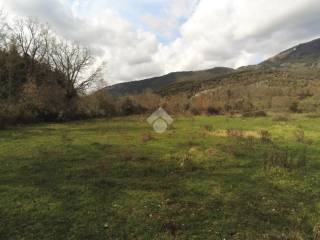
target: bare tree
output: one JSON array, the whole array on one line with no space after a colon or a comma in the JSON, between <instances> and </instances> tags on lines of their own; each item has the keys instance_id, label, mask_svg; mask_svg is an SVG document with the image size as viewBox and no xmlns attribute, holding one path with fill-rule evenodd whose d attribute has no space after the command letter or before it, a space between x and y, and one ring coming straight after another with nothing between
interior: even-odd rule
<instances>
[{"instance_id":1,"label":"bare tree","mask_svg":"<svg viewBox=\"0 0 320 240\"><path fill-rule=\"evenodd\" d=\"M94 81L98 74L102 70L98 69L90 76L85 78L84 74L88 69L92 63L93 59L89 49L78 44L67 41L63 41L55 40L51 49L50 58L55 69L63 73L66 78L67 83L68 93L71 97L78 92L84 91Z\"/></svg>"},{"instance_id":2,"label":"bare tree","mask_svg":"<svg viewBox=\"0 0 320 240\"><path fill-rule=\"evenodd\" d=\"M4 48L6 46L8 31L8 25L6 21L6 17L5 13L3 9L0 9L0 48Z\"/></svg>"},{"instance_id":3,"label":"bare tree","mask_svg":"<svg viewBox=\"0 0 320 240\"><path fill-rule=\"evenodd\" d=\"M107 87L107 83L105 80L105 76L104 76L107 63L104 60L98 67L94 69L87 79L85 80L85 84L86 86L84 90L88 89L89 88L91 92L100 91L98 90L104 89Z\"/></svg>"},{"instance_id":4,"label":"bare tree","mask_svg":"<svg viewBox=\"0 0 320 240\"><path fill-rule=\"evenodd\" d=\"M40 23L36 19L28 18L21 18L16 20L13 26L13 37L17 45L20 54L24 56L28 56L31 60L32 66L36 62L40 63L47 59L48 55L49 41L50 35L48 26Z\"/></svg>"},{"instance_id":5,"label":"bare tree","mask_svg":"<svg viewBox=\"0 0 320 240\"><path fill-rule=\"evenodd\" d=\"M100 77L103 67L97 68L90 76L86 76L93 61L89 48L84 47L79 44L60 38L50 30L48 26L40 23L35 19L31 18L20 18L14 22L12 29L12 38L16 44L19 54L30 59L29 73L32 76L35 71L34 67L36 63L46 63L52 68L64 75L66 88L68 97L72 98L74 96L78 93L84 91Z\"/></svg>"}]
</instances>

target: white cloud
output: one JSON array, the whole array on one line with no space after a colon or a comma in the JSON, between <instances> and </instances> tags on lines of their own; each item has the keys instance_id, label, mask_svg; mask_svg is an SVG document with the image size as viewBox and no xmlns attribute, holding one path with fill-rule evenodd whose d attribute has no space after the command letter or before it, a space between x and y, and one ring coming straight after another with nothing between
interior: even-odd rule
<instances>
[{"instance_id":1,"label":"white cloud","mask_svg":"<svg viewBox=\"0 0 320 240\"><path fill-rule=\"evenodd\" d=\"M86 5L86 2L75 1L72 5L68 5L66 1L52 0L45 1L41 0L12 0L10 3L4 0L0 0L0 4L4 5L6 9L17 15L37 17L39 20L47 22L52 26L54 30L68 39L80 42L85 45L90 46L100 62L103 60L107 62L107 74L106 79L110 84L123 81L130 81L134 79L146 78L154 75L163 73L162 69L153 60L153 55L157 53L159 44L154 34L142 31L136 30L133 25L111 9L103 8L90 15L77 15L77 9L83 8L82 4Z\"/></svg>"},{"instance_id":2,"label":"white cloud","mask_svg":"<svg viewBox=\"0 0 320 240\"><path fill-rule=\"evenodd\" d=\"M222 1L212 0L147 0L140 1L88 0L0 0L0 6L3 5L9 12L19 15L36 17L43 21L47 22L60 34L68 38L90 46L100 60L107 60L107 80L111 83L134 80L163 74L172 71L205 69L216 66L222 66L237 67L243 65L256 63L295 44L315 38L319 36L320 6L318 0L226 0ZM134 14L142 16L144 27L138 24L128 16L119 10L119 6L140 10ZM164 35L173 40L168 43L157 38ZM160 9L149 9L152 4L163 7ZM137 8L136 3L142 4ZM145 11L141 10L145 5ZM114 7L117 3L118 8Z\"/></svg>"},{"instance_id":3,"label":"white cloud","mask_svg":"<svg viewBox=\"0 0 320 240\"><path fill-rule=\"evenodd\" d=\"M160 13L159 15L155 15L150 13L145 14L141 16L141 20L151 29L168 39L174 38L180 26L180 23L186 19L190 16L200 0L169 0L163 2L163 9L159 11Z\"/></svg>"},{"instance_id":4,"label":"white cloud","mask_svg":"<svg viewBox=\"0 0 320 240\"><path fill-rule=\"evenodd\" d=\"M257 59L261 59L276 53L289 47L294 44L314 38L319 36L320 30L317 25L320 19L320 10L318 0L284 0L280 1L276 0L230 0L222 1L202 0L193 14L185 24L181 27L181 37L171 44L163 49L158 56L160 61L165 62L165 71L192 69L200 69L218 65L234 67L247 64L257 63Z\"/></svg>"}]
</instances>

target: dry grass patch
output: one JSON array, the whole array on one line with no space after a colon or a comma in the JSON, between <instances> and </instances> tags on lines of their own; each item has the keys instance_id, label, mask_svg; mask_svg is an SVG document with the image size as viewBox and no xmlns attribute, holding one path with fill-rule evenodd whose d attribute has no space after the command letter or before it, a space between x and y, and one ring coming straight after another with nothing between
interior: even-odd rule
<instances>
[{"instance_id":1,"label":"dry grass patch","mask_svg":"<svg viewBox=\"0 0 320 240\"><path fill-rule=\"evenodd\" d=\"M214 156L219 154L219 151L217 149L213 148L209 148L205 150L205 154L208 156Z\"/></svg>"},{"instance_id":2,"label":"dry grass patch","mask_svg":"<svg viewBox=\"0 0 320 240\"><path fill-rule=\"evenodd\" d=\"M141 139L142 143L145 143L151 141L155 139L151 134L152 133L144 133L143 135L142 133Z\"/></svg>"},{"instance_id":3,"label":"dry grass patch","mask_svg":"<svg viewBox=\"0 0 320 240\"><path fill-rule=\"evenodd\" d=\"M314 240L320 240L320 224L317 224L314 228L313 230L314 234Z\"/></svg>"},{"instance_id":4,"label":"dry grass patch","mask_svg":"<svg viewBox=\"0 0 320 240\"><path fill-rule=\"evenodd\" d=\"M251 131L237 130L233 130L227 129L229 130L217 130L209 133L210 136L225 137L231 137L231 136L235 137L252 138L261 139L261 135L259 131Z\"/></svg>"}]
</instances>

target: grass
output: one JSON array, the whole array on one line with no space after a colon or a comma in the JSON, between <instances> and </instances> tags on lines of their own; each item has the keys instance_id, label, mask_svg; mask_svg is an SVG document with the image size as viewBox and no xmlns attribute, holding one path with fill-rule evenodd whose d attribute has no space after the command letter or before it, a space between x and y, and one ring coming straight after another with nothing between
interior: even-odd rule
<instances>
[{"instance_id":1,"label":"grass","mask_svg":"<svg viewBox=\"0 0 320 240\"><path fill-rule=\"evenodd\" d=\"M259 118L215 117L177 118L169 131L161 135L154 133L143 117L116 118L61 124L44 124L24 126L0 131L0 239L13 240L48 239L205 239L313 239L318 233L320 218L320 119L297 115L286 121L275 121L270 117ZM246 136L238 132L264 133L272 140L266 141L258 137ZM286 154L285 164L281 164L283 154L288 152L293 163ZM214 134L215 131L226 132L230 134ZM238 130L236 134L231 134L229 129Z\"/></svg>"}]
</instances>

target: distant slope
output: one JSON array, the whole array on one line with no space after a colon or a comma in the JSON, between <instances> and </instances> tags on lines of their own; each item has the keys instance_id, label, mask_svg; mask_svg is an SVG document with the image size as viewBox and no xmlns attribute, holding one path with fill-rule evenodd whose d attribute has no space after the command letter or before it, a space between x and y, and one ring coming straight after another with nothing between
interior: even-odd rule
<instances>
[{"instance_id":1,"label":"distant slope","mask_svg":"<svg viewBox=\"0 0 320 240\"><path fill-rule=\"evenodd\" d=\"M118 84L107 88L108 91L114 96L120 96L130 94L140 93L145 90L150 89L164 96L165 95L187 94L191 97L197 94L219 88L223 89L228 88L237 88L254 84L259 84L262 82L269 82L269 88L277 86L282 89L288 87L289 79L295 82L304 82L309 79L317 81L320 80L320 39L298 45L286 50L271 58L257 65L245 66L236 70L229 68L220 67L202 71L190 72L181 72L171 73L167 75L144 80Z\"/></svg>"},{"instance_id":2,"label":"distant slope","mask_svg":"<svg viewBox=\"0 0 320 240\"><path fill-rule=\"evenodd\" d=\"M276 67L320 67L320 39L315 39L315 40L295 46L267 60L259 65L265 66Z\"/></svg>"},{"instance_id":3,"label":"distant slope","mask_svg":"<svg viewBox=\"0 0 320 240\"><path fill-rule=\"evenodd\" d=\"M278 84L282 88L288 87L287 79L289 74L292 80L302 82L306 79L319 79L316 74L319 74L320 66L320 38L312 41L295 46L257 65L245 66L226 74L199 81L187 81L183 83L173 83L163 87L159 92L163 95L173 95L181 93L186 93L192 96L200 92L205 92L210 89L231 87L231 88L243 86L272 80L270 86L272 87ZM312 68L315 71L311 71Z\"/></svg>"},{"instance_id":4,"label":"distant slope","mask_svg":"<svg viewBox=\"0 0 320 240\"><path fill-rule=\"evenodd\" d=\"M158 92L173 84L178 83L182 85L185 83L195 81L202 81L227 74L233 72L234 69L222 67L218 67L212 69L200 71L180 72L171 73L160 77L156 77L148 79L137 81L122 83L111 86L107 88L108 93L115 97L119 96L131 94L137 94L149 89Z\"/></svg>"}]
</instances>

